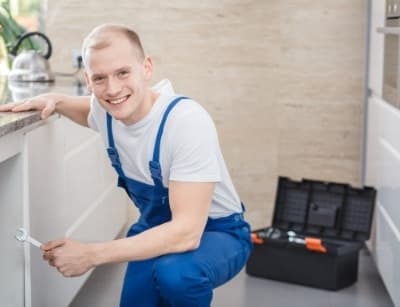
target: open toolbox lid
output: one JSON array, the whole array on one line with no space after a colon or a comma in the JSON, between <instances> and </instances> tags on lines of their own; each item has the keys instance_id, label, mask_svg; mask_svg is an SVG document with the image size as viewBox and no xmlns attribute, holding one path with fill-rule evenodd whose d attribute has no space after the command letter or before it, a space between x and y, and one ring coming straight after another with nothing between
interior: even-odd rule
<instances>
[{"instance_id":1,"label":"open toolbox lid","mask_svg":"<svg viewBox=\"0 0 400 307\"><path fill-rule=\"evenodd\" d=\"M272 226L282 230L291 230L306 235L363 242L369 239L376 195L376 191L373 187L353 188L348 184L327 182L304 179L301 181L295 181L285 177L279 177Z\"/></svg>"}]
</instances>

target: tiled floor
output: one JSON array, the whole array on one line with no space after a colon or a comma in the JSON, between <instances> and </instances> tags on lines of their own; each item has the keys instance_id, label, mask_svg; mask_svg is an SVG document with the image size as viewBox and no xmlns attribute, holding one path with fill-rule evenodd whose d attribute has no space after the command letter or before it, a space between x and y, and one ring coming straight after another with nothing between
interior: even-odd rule
<instances>
[{"instance_id":1,"label":"tiled floor","mask_svg":"<svg viewBox=\"0 0 400 307\"><path fill-rule=\"evenodd\" d=\"M394 307L378 274L374 263L367 250L362 250L360 254L359 269L359 275L357 283L350 287L335 292L316 289L264 279L256 278L249 276L243 271L231 281L220 288L216 289L212 306L217 307ZM73 302L70 307L86 307L90 306L105 307L118 306L119 289L125 265L111 265L100 267L93 273L88 282Z\"/></svg>"}]
</instances>

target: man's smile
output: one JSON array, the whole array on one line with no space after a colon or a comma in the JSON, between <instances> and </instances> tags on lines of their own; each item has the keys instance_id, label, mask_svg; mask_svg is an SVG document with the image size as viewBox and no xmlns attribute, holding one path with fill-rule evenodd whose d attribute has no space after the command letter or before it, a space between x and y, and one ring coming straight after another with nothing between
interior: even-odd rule
<instances>
[{"instance_id":1,"label":"man's smile","mask_svg":"<svg viewBox=\"0 0 400 307\"><path fill-rule=\"evenodd\" d=\"M108 99L106 101L111 104L115 105L120 104L126 101L131 96L129 95L126 96L118 98Z\"/></svg>"}]
</instances>

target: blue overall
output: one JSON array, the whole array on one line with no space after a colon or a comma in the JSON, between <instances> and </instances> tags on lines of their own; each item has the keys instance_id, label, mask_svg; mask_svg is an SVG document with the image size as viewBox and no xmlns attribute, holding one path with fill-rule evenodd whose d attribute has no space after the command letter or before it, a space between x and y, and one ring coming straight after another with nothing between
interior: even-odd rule
<instances>
[{"instance_id":1,"label":"blue overall","mask_svg":"<svg viewBox=\"0 0 400 307\"><path fill-rule=\"evenodd\" d=\"M215 219L209 217L198 248L191 251L164 255L141 261L132 261L128 263L121 296L120 306L125 307L131 306L146 307L171 306L192 307L197 306L205 307L211 304L213 289L221 285L233 277L243 268L251 251L250 226L244 221L242 213L236 213L229 216ZM168 189L163 186L161 168L159 161L161 139L165 123L169 113L179 101L183 101L184 97L178 97L171 102L163 115L156 138L152 159L149 163L149 168L154 185L143 183L125 176L114 141L112 126L112 117L107 113L107 128L109 148L107 150L113 166L119 175L118 185L124 189L140 211L140 216L137 222L133 224L128 232L127 236L134 236L148 229L171 220L171 214L168 195Z\"/></svg>"}]
</instances>

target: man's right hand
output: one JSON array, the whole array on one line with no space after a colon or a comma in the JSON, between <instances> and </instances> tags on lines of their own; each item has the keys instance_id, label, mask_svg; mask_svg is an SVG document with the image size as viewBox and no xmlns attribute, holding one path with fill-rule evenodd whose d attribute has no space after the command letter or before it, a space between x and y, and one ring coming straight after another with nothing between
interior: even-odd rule
<instances>
[{"instance_id":1,"label":"man's right hand","mask_svg":"<svg viewBox=\"0 0 400 307\"><path fill-rule=\"evenodd\" d=\"M59 95L51 93L42 94L25 100L14 102L8 103L0 106L0 112L19 112L32 110L36 110L41 111L41 118L46 119L55 112L56 103L59 101Z\"/></svg>"}]
</instances>

